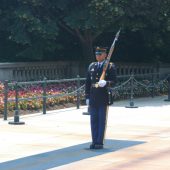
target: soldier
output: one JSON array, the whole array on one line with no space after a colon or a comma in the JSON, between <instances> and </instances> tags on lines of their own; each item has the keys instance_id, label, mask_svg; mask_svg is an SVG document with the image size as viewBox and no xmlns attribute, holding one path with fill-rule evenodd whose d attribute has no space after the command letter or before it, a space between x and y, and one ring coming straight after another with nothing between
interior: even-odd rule
<instances>
[{"instance_id":1,"label":"soldier","mask_svg":"<svg viewBox=\"0 0 170 170\"><path fill-rule=\"evenodd\" d=\"M116 71L115 66L113 63L109 63L108 67L106 71L105 80L100 80L103 70L103 66L106 61L107 53L107 49L103 47L97 47L95 53L97 62L95 62L91 63L88 69L86 80L85 92L86 98L86 104L89 105L90 109L90 122L91 126L92 144L90 145L90 149L103 149L104 139L106 127L107 119L108 105L112 104L111 100L109 100L109 99L111 95L109 95L110 91L109 92L109 87L113 87L113 86L116 82Z\"/></svg>"}]
</instances>

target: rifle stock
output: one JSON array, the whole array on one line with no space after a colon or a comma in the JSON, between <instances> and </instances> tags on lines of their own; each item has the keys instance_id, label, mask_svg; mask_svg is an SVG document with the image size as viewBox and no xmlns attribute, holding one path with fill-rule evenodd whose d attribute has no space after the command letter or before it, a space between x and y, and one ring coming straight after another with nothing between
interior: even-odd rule
<instances>
[{"instance_id":1,"label":"rifle stock","mask_svg":"<svg viewBox=\"0 0 170 170\"><path fill-rule=\"evenodd\" d=\"M103 67L103 71L101 76L100 79L100 80L104 80L106 75L106 71L108 67L111 57L115 47L115 44L118 39L120 32L120 28L118 32L117 32L113 42L110 49L107 57L105 61L105 63Z\"/></svg>"}]
</instances>

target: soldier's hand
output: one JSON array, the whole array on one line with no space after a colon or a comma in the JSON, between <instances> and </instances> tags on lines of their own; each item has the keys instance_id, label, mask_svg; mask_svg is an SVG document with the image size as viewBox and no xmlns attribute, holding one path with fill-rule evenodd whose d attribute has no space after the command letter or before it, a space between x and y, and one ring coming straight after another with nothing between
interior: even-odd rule
<instances>
[{"instance_id":1,"label":"soldier's hand","mask_svg":"<svg viewBox=\"0 0 170 170\"><path fill-rule=\"evenodd\" d=\"M89 99L86 99L86 105L89 105Z\"/></svg>"},{"instance_id":2,"label":"soldier's hand","mask_svg":"<svg viewBox=\"0 0 170 170\"><path fill-rule=\"evenodd\" d=\"M104 80L100 80L98 83L99 87L104 87L106 85L106 81Z\"/></svg>"}]
</instances>

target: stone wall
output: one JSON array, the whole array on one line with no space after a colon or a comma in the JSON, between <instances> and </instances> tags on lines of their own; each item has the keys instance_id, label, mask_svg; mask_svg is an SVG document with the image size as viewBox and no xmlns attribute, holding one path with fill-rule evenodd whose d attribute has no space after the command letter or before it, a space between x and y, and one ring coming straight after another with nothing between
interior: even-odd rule
<instances>
[{"instance_id":1,"label":"stone wall","mask_svg":"<svg viewBox=\"0 0 170 170\"><path fill-rule=\"evenodd\" d=\"M26 81L37 80L41 80L45 77L48 79L57 79L70 78L74 78L78 75L80 75L80 77L85 77L87 69L84 65L81 65L77 62L20 62L18 63L0 63L0 81L8 80L13 81ZM118 75L128 75L132 73L137 74L161 73L170 73L170 64L163 65L163 64L159 65L159 67L156 65L149 64L143 63L114 63L116 64L117 72Z\"/></svg>"},{"instance_id":2,"label":"stone wall","mask_svg":"<svg viewBox=\"0 0 170 170\"><path fill-rule=\"evenodd\" d=\"M0 63L0 79L1 81L5 80L24 81L37 80L41 80L45 77L48 79L57 79L75 77L79 72L79 66L77 63L73 62L22 62L18 63Z\"/></svg>"}]
</instances>

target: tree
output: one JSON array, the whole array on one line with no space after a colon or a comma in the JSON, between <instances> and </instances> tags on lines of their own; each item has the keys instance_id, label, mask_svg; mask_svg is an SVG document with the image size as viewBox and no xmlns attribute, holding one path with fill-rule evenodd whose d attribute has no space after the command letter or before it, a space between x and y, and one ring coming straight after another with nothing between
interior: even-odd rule
<instances>
[{"instance_id":1,"label":"tree","mask_svg":"<svg viewBox=\"0 0 170 170\"><path fill-rule=\"evenodd\" d=\"M60 5L58 8L60 15L61 13L63 14L59 21L59 26L64 29L71 33L73 35L77 37L81 45L84 59L89 62L93 60L93 48L95 44L95 41L98 36L104 32L109 30L110 31L111 26L112 28L112 32L118 31L119 25L112 27L118 20L123 14L123 12L119 6L119 5L118 1L114 3L110 0L94 0L88 1L90 0L80 1L81 0L64 1L60 0Z\"/></svg>"},{"instance_id":2,"label":"tree","mask_svg":"<svg viewBox=\"0 0 170 170\"><path fill-rule=\"evenodd\" d=\"M133 2L132 0L132 6L125 9L126 10L126 14L124 18L125 28L126 26L126 31L125 36L128 42L126 42L125 55L133 55L132 53L137 56L141 56L143 58L138 59L134 57L135 58L131 58L132 61L136 61L157 62L161 61L166 62L168 61L168 57L169 51L168 45L170 41L170 28L169 30L170 12L169 6L170 4L170 0L163 0L165 1L157 0L151 0L149 1L145 0L141 2L136 0L136 4L134 0ZM130 58L130 56L127 57Z\"/></svg>"},{"instance_id":3,"label":"tree","mask_svg":"<svg viewBox=\"0 0 170 170\"><path fill-rule=\"evenodd\" d=\"M111 39L113 39L115 34L120 27L122 28L121 36L129 33L130 32L140 34L143 39L145 46L152 47L153 54L161 50L159 48L166 48L164 43L170 39L161 35L169 35L170 22L169 7L170 0L160 1L162 0L130 0L74 0L1 0L0 15L0 23L4 26L1 30L5 31L8 39L16 43L20 48L20 53L17 54L18 58L24 57L27 58L32 58L42 60L43 56L49 56L46 54L51 53L63 48L61 41L61 37L66 41L71 39L79 44L82 50L82 60L89 62L93 60L93 47L103 42L98 38L111 31Z\"/></svg>"},{"instance_id":4,"label":"tree","mask_svg":"<svg viewBox=\"0 0 170 170\"><path fill-rule=\"evenodd\" d=\"M122 15L121 10L116 6L111 5L111 0L101 1L94 1L84 0L83 2L79 0L69 0L71 1L63 0L50 1L46 0L16 0L16 4L13 5L12 11L9 19L14 21L8 25L8 29L10 33L9 39L13 40L17 43L25 46L25 50L17 55L29 55L32 57L35 55L41 57L43 54L43 50L54 50L57 45L55 42L60 29L64 29L71 34L76 37L81 44L84 58L88 61L92 61L93 51L93 44L97 36L98 36L113 24L114 18L118 17ZM99 13L103 10L102 14Z\"/></svg>"}]
</instances>

